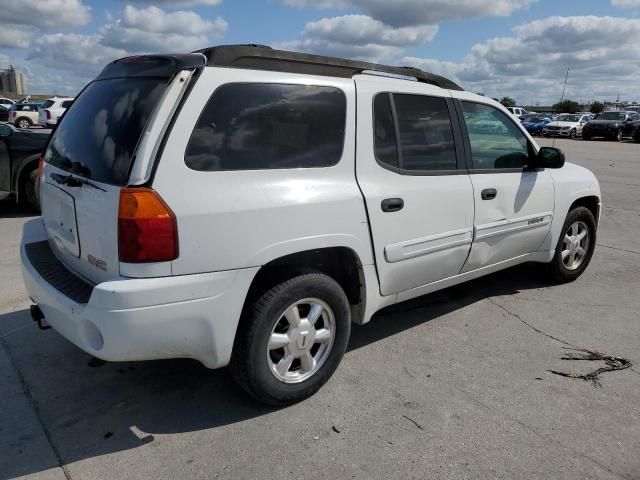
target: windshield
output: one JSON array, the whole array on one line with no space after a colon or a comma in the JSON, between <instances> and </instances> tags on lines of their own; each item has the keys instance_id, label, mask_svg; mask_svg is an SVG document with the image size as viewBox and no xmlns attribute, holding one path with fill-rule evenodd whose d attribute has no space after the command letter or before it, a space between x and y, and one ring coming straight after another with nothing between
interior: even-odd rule
<instances>
[{"instance_id":1,"label":"windshield","mask_svg":"<svg viewBox=\"0 0 640 480\"><path fill-rule=\"evenodd\" d=\"M97 181L118 185L125 185L126 181L138 141L148 120L166 85L166 79L148 78L118 78L92 82L69 109L53 135L45 156L45 161L59 168Z\"/></svg>"},{"instance_id":2,"label":"windshield","mask_svg":"<svg viewBox=\"0 0 640 480\"><path fill-rule=\"evenodd\" d=\"M580 120L580 116L578 115L562 115L557 118L557 121L566 122L579 122Z\"/></svg>"},{"instance_id":3,"label":"windshield","mask_svg":"<svg viewBox=\"0 0 640 480\"><path fill-rule=\"evenodd\" d=\"M624 120L626 116L627 115L623 112L605 112L599 115L598 120Z\"/></svg>"}]
</instances>

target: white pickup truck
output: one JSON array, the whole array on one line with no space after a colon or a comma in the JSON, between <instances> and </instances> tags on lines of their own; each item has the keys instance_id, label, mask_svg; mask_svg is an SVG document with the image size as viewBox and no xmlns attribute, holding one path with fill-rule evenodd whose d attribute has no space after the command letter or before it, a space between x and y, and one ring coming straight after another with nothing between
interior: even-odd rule
<instances>
[{"instance_id":1,"label":"white pickup truck","mask_svg":"<svg viewBox=\"0 0 640 480\"><path fill-rule=\"evenodd\" d=\"M572 281L586 269L594 250L601 200L598 182L590 171L566 162L559 149L539 147L507 110L489 98L466 92L450 80L418 70L279 51L259 46L225 46L182 55L133 56L113 62L81 92L53 134L42 163L39 183L42 217L25 223L20 252L25 283L33 302L32 317L42 326L49 325L89 354L111 362L186 357L213 368L230 365L230 373L254 397L271 404L288 404L313 394L335 371L346 349L352 323L364 324L381 308L528 261L545 263L555 281ZM490 118L500 129L479 128Z\"/></svg>"}]
</instances>

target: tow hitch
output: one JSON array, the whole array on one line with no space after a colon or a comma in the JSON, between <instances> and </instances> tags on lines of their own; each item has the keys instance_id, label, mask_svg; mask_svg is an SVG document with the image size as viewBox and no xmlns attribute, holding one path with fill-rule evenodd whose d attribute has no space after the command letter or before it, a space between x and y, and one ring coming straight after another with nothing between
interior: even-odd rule
<instances>
[{"instance_id":1,"label":"tow hitch","mask_svg":"<svg viewBox=\"0 0 640 480\"><path fill-rule=\"evenodd\" d=\"M39 329L44 330L50 329L52 326L44 324L44 316L39 306L35 305L30 305L30 312L32 320L37 323Z\"/></svg>"}]
</instances>

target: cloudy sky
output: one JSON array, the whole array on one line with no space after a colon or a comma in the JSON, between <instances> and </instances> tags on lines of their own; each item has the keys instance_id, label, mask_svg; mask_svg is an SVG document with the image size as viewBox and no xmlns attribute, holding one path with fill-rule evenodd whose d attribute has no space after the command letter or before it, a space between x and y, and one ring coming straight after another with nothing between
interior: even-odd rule
<instances>
[{"instance_id":1,"label":"cloudy sky","mask_svg":"<svg viewBox=\"0 0 640 480\"><path fill-rule=\"evenodd\" d=\"M585 101L619 98L640 101L640 0L113 0L0 0L0 66L13 64L27 73L30 93L74 94L109 61L132 53L155 52L183 52L217 44L240 43L260 43L282 48L401 65L411 65L450 77L467 89L491 96L513 96L521 104L549 103L560 98L566 68L571 68L567 97Z\"/></svg>"}]
</instances>

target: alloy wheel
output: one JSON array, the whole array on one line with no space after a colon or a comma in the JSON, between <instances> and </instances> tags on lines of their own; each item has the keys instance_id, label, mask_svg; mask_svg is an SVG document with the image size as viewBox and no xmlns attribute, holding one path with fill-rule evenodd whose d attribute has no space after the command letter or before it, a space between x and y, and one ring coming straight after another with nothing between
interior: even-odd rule
<instances>
[{"instance_id":1,"label":"alloy wheel","mask_svg":"<svg viewBox=\"0 0 640 480\"><path fill-rule=\"evenodd\" d=\"M334 315L328 304L318 298L307 298L298 301L287 307L277 320L271 332L266 350L266 357L271 373L279 380L285 383L299 383L308 379L318 371L326 361L330 354L333 346L336 330L336 324Z\"/></svg>"},{"instance_id":2,"label":"alloy wheel","mask_svg":"<svg viewBox=\"0 0 640 480\"><path fill-rule=\"evenodd\" d=\"M576 221L570 225L565 233L561 253L562 262L567 269L572 271L578 269L583 262L589 249L590 237L588 225L581 221Z\"/></svg>"}]
</instances>

